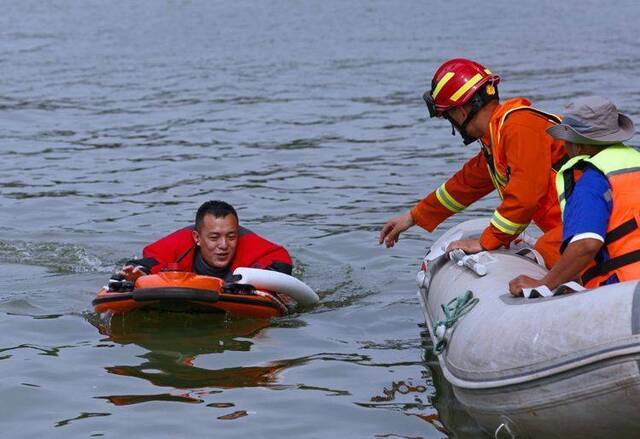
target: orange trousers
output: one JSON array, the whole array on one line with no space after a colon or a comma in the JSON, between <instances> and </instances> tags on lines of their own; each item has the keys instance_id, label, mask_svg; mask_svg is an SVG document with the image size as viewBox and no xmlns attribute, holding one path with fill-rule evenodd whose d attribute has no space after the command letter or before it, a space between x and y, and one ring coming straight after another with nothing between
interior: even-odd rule
<instances>
[{"instance_id":1,"label":"orange trousers","mask_svg":"<svg viewBox=\"0 0 640 439\"><path fill-rule=\"evenodd\" d=\"M562 241L562 225L559 225L543 234L536 242L534 249L540 253L544 259L547 268L551 269L560 258L560 248Z\"/></svg>"}]
</instances>

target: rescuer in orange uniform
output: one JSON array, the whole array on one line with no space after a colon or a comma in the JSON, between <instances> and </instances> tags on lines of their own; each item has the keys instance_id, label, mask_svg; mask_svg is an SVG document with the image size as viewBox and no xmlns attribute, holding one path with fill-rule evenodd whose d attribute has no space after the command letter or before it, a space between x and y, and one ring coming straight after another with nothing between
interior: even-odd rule
<instances>
[{"instance_id":1,"label":"rescuer in orange uniform","mask_svg":"<svg viewBox=\"0 0 640 439\"><path fill-rule=\"evenodd\" d=\"M544 257L549 267L558 259L561 236L561 219L555 186L555 174L566 159L562 141L553 139L545 130L561 121L559 117L533 108L526 98L517 98L499 102L497 86L501 78L474 61L459 58L450 60L441 65L434 75L431 88L423 95L431 117L444 117L461 135L466 145L480 139L482 149L450 178L405 214L391 219L381 229L379 241L390 248L397 242L400 234L415 224L431 232L443 221L496 189L502 201L479 239L469 239L452 242L448 250L459 248L470 254L507 246L522 233L532 220L546 233L536 242L536 248Z\"/></svg>"},{"instance_id":2,"label":"rescuer in orange uniform","mask_svg":"<svg viewBox=\"0 0 640 439\"><path fill-rule=\"evenodd\" d=\"M556 186L563 215L563 232L562 255L553 268L539 280L522 274L509 282L509 290L514 295L522 295L525 288L532 288L543 285L552 290L564 283L578 277L584 287L591 288L640 279L640 194L637 189L640 184L640 151L621 142L631 139L635 133L634 123L629 117L619 112L610 100L597 96L576 98L569 104L562 123L549 129L548 133L555 138L564 140L567 153L571 158L558 173Z\"/></svg>"}]
</instances>

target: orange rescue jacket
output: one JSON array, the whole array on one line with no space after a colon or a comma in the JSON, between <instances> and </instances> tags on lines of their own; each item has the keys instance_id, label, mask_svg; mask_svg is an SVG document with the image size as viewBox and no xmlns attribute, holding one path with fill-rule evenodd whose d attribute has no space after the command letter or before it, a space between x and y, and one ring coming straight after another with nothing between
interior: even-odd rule
<instances>
[{"instance_id":1,"label":"orange rescue jacket","mask_svg":"<svg viewBox=\"0 0 640 439\"><path fill-rule=\"evenodd\" d=\"M560 121L559 117L533 108L528 100L521 97L505 101L496 108L489 121L489 131L481 140L481 150L447 181L421 201L410 211L416 224L430 231L451 215L461 211L474 202L496 189L502 201L495 211L490 223L481 236L480 243L484 249L490 250L509 245L528 225L532 220L545 232L562 224L555 186L555 175L566 158L563 141L554 139L546 133L546 129Z\"/></svg>"},{"instance_id":2,"label":"orange rescue jacket","mask_svg":"<svg viewBox=\"0 0 640 439\"><path fill-rule=\"evenodd\" d=\"M638 191L640 184L640 152L621 143L608 147L592 157L578 156L571 159L560 171L557 177L557 184L561 208L564 212L564 207L574 188L576 179L575 171L583 168L589 164L604 174L610 184L612 208L604 243L609 259L605 261L594 260L582 271L581 280L585 288L596 288L616 274L620 282L640 279L640 225L640 195Z\"/></svg>"}]
</instances>

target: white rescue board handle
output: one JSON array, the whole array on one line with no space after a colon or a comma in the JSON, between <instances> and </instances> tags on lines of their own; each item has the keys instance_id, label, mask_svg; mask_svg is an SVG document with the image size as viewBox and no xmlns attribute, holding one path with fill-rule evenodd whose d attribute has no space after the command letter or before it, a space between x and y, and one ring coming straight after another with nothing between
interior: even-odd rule
<instances>
[{"instance_id":1,"label":"white rescue board handle","mask_svg":"<svg viewBox=\"0 0 640 439\"><path fill-rule=\"evenodd\" d=\"M233 276L240 276L240 279L235 283L250 285L256 288L288 295L301 305L312 305L319 302L319 297L308 285L294 277L286 274L275 271L244 267L239 267L233 271Z\"/></svg>"}]
</instances>

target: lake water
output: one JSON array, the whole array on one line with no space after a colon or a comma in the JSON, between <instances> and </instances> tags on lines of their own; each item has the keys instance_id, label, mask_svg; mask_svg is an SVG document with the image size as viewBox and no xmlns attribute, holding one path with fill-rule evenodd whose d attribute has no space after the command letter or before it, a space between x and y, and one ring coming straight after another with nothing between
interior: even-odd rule
<instances>
[{"instance_id":1,"label":"lake water","mask_svg":"<svg viewBox=\"0 0 640 439\"><path fill-rule=\"evenodd\" d=\"M428 120L421 97L439 63L458 56L474 58L502 76L501 96L527 95L541 109L558 112L571 97L595 93L609 96L637 122L640 118L640 5L629 0L606 4L595 1L454 2L313 1L23 1L0 1L0 421L2 437L326 437L411 438L478 437L481 433L455 400L433 363L414 286L415 271L427 245L450 225L467 218L488 216L497 202L491 197L447 222L432 235L414 228L390 251L377 245L377 232L387 218L406 211L476 152L478 145L463 146L444 121ZM225 199L237 207L243 225L287 247L295 258L297 275L322 295L319 306L273 322L223 318L149 316L115 321L105 330L92 312L90 301L115 267L151 241L191 222L198 205L209 199Z\"/></svg>"}]
</instances>

